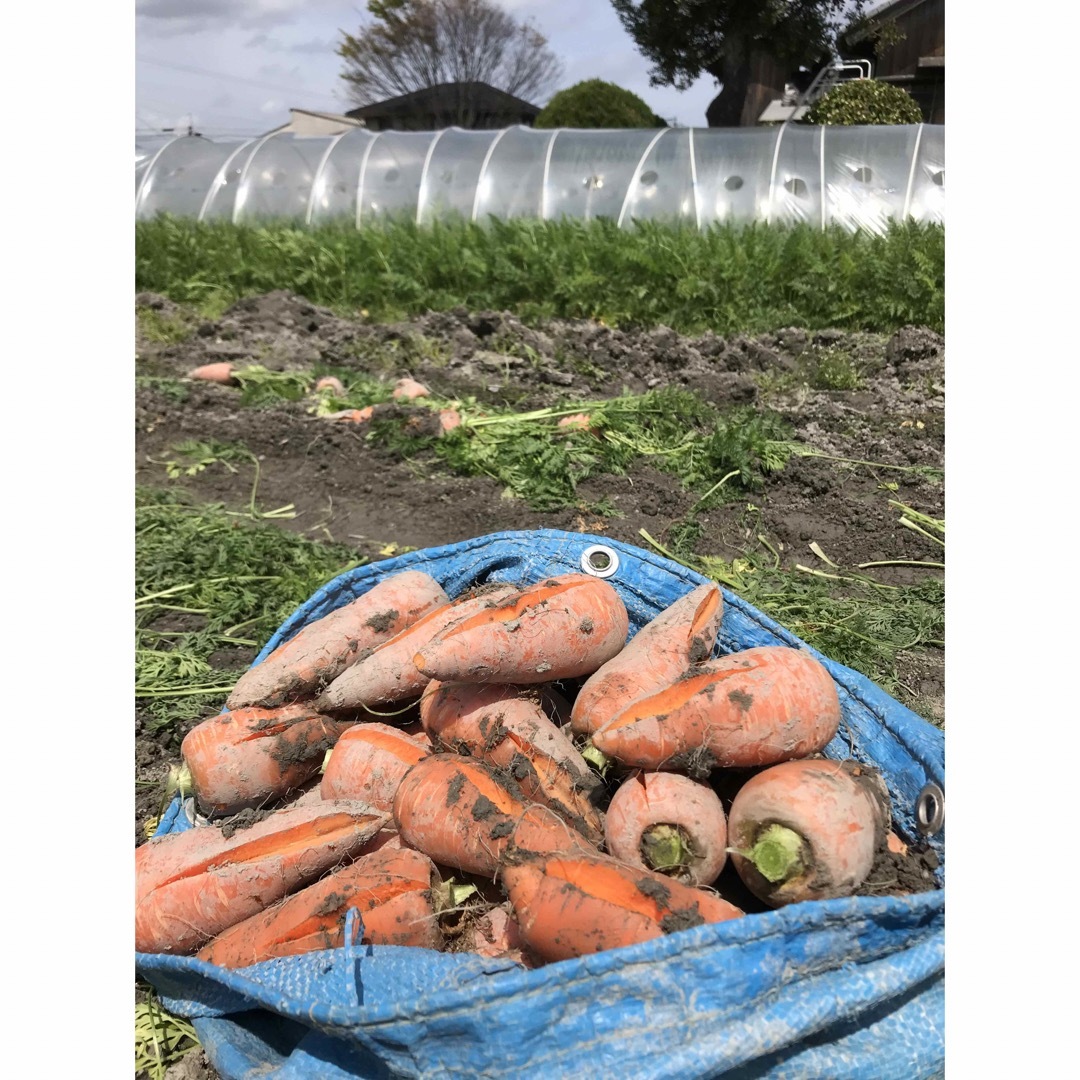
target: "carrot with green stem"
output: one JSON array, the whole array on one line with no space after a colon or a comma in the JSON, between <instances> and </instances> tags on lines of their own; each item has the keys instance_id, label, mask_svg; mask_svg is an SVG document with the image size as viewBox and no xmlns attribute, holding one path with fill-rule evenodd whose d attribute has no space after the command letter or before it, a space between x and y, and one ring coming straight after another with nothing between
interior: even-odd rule
<instances>
[{"instance_id":1,"label":"carrot with green stem","mask_svg":"<svg viewBox=\"0 0 1080 1080\"><path fill-rule=\"evenodd\" d=\"M601 728L615 715L637 698L662 689L692 668L710 658L722 618L722 595L717 585L710 583L695 588L667 608L642 628L621 651L592 674L581 688L574 702L570 723L575 733L587 735Z\"/></svg>"},{"instance_id":2,"label":"carrot with green stem","mask_svg":"<svg viewBox=\"0 0 1080 1080\"><path fill-rule=\"evenodd\" d=\"M231 710L250 706L271 707L313 696L320 691L366 651L388 640L437 606L449 602L441 586L428 575L418 571L404 571L383 580L357 599L308 624L240 678L225 703Z\"/></svg>"},{"instance_id":3,"label":"carrot with green stem","mask_svg":"<svg viewBox=\"0 0 1080 1080\"><path fill-rule=\"evenodd\" d=\"M605 842L609 853L622 861L662 873L693 886L711 885L719 876L727 860L727 826L721 800L709 786L679 773L637 771L625 780L612 797L604 819Z\"/></svg>"},{"instance_id":4,"label":"carrot with green stem","mask_svg":"<svg viewBox=\"0 0 1080 1080\"><path fill-rule=\"evenodd\" d=\"M388 816L358 802L335 800L316 805L284 808L244 830L227 835L219 827L203 827L157 837L136 849L136 950L144 952L191 953L235 923L250 916L337 865L355 857L387 822Z\"/></svg>"},{"instance_id":5,"label":"carrot with green stem","mask_svg":"<svg viewBox=\"0 0 1080 1080\"><path fill-rule=\"evenodd\" d=\"M181 753L190 776L199 806L209 814L231 814L245 808L260 807L297 789L317 775L327 750L350 728L352 721L337 720L321 715L308 704L295 704L272 709L245 707L206 720L193 727L181 743Z\"/></svg>"},{"instance_id":6,"label":"carrot with green stem","mask_svg":"<svg viewBox=\"0 0 1080 1080\"><path fill-rule=\"evenodd\" d=\"M404 630L378 645L362 652L326 688L316 700L318 707L326 711L367 708L378 711L390 705L420 697L430 678L416 669L412 658L435 636L450 626L475 614L492 610L507 597L516 594L516 587L508 585L495 585L468 592L431 610Z\"/></svg>"},{"instance_id":7,"label":"carrot with green stem","mask_svg":"<svg viewBox=\"0 0 1080 1080\"><path fill-rule=\"evenodd\" d=\"M682 771L699 779L715 768L742 768L771 764L820 752L838 731L841 715L837 688L828 670L805 650L781 646L759 646L702 663L660 691L637 699L591 736L598 750L626 765L651 770Z\"/></svg>"},{"instance_id":8,"label":"carrot with green stem","mask_svg":"<svg viewBox=\"0 0 1080 1080\"><path fill-rule=\"evenodd\" d=\"M438 923L437 898L442 880L431 859L413 849L385 847L335 871L323 879L296 892L271 907L229 927L196 954L198 958L228 968L238 968L275 958L343 947L346 913L353 907L361 914L364 928L360 943L440 949L443 942Z\"/></svg>"},{"instance_id":9,"label":"carrot with green stem","mask_svg":"<svg viewBox=\"0 0 1080 1080\"><path fill-rule=\"evenodd\" d=\"M620 651L626 641L629 626L627 611L617 591L607 581L585 574L568 574L542 580L491 608L454 623L418 649L413 662L423 674L443 682L492 682L528 685L588 675Z\"/></svg>"},{"instance_id":10,"label":"carrot with green stem","mask_svg":"<svg viewBox=\"0 0 1080 1080\"><path fill-rule=\"evenodd\" d=\"M784 762L768 768L747 781L734 798L728 818L729 848L734 866L748 889L773 908L800 901L851 896L869 874L877 852L885 843L892 823L888 792L878 770L852 761L810 759Z\"/></svg>"}]
</instances>

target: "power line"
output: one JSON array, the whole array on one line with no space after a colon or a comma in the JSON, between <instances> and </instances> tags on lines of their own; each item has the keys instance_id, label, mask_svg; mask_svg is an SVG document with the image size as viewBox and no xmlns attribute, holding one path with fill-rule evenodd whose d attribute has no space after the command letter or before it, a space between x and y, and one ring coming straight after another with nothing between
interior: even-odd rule
<instances>
[{"instance_id":1,"label":"power line","mask_svg":"<svg viewBox=\"0 0 1080 1080\"><path fill-rule=\"evenodd\" d=\"M331 95L318 94L309 88L288 87L261 80L248 78L232 74L217 72L188 65L174 64L147 58L136 57L136 62L163 68L205 76L250 85L283 93L292 93L317 96L327 101Z\"/></svg>"}]
</instances>

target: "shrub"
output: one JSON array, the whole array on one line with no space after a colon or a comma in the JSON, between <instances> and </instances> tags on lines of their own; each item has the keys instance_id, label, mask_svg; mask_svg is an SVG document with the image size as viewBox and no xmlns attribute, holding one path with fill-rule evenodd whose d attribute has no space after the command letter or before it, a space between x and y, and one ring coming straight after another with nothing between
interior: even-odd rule
<instances>
[{"instance_id":1,"label":"shrub","mask_svg":"<svg viewBox=\"0 0 1080 1080\"><path fill-rule=\"evenodd\" d=\"M666 126L665 122L653 113L642 99L630 91L599 79L590 79L556 93L537 117L534 124L535 128L649 128Z\"/></svg>"},{"instance_id":2,"label":"shrub","mask_svg":"<svg viewBox=\"0 0 1080 1080\"><path fill-rule=\"evenodd\" d=\"M869 79L856 79L839 84L811 106L803 119L808 124L849 125L916 124L924 121L920 107L907 91L887 83Z\"/></svg>"}]
</instances>

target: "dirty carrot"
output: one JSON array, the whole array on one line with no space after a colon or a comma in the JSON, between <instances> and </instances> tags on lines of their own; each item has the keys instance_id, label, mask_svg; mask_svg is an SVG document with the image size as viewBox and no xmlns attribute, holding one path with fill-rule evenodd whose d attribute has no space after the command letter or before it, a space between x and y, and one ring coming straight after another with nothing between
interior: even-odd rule
<instances>
[{"instance_id":1,"label":"dirty carrot","mask_svg":"<svg viewBox=\"0 0 1080 1080\"><path fill-rule=\"evenodd\" d=\"M850 896L869 875L877 850L884 845L892 821L888 793L878 770L855 762L816 759L783 762L751 777L734 798L729 815L729 848L734 866L750 891L775 908L792 902Z\"/></svg>"},{"instance_id":2,"label":"dirty carrot","mask_svg":"<svg viewBox=\"0 0 1080 1080\"><path fill-rule=\"evenodd\" d=\"M234 376L234 368L232 363L224 361L202 365L189 371L187 377L193 379L212 382L224 385L237 385L237 381Z\"/></svg>"},{"instance_id":3,"label":"dirty carrot","mask_svg":"<svg viewBox=\"0 0 1080 1080\"><path fill-rule=\"evenodd\" d=\"M373 722L354 725L339 739L328 760L321 783L322 798L345 798L358 799L388 813L392 811L394 797L401 780L409 769L431 752L415 738L387 724Z\"/></svg>"},{"instance_id":4,"label":"dirty carrot","mask_svg":"<svg viewBox=\"0 0 1080 1080\"><path fill-rule=\"evenodd\" d=\"M245 919L342 862L356 856L387 822L388 816L357 802L334 800L317 805L283 808L248 828L228 835L220 828L208 826L157 837L136 849L136 951L189 954L235 923Z\"/></svg>"},{"instance_id":5,"label":"dirty carrot","mask_svg":"<svg viewBox=\"0 0 1080 1080\"><path fill-rule=\"evenodd\" d=\"M412 657L434 636L455 622L478 612L485 611L517 592L513 586L499 585L470 591L433 609L409 626L382 643L364 651L330 683L317 700L319 707L331 711L364 707L376 708L419 697L430 679L415 668Z\"/></svg>"},{"instance_id":6,"label":"dirty carrot","mask_svg":"<svg viewBox=\"0 0 1080 1080\"><path fill-rule=\"evenodd\" d=\"M618 859L671 876L689 885L710 885L717 879L727 860L727 827L721 800L709 786L678 773L639 772L628 777L613 795L604 819L605 842L608 852Z\"/></svg>"},{"instance_id":7,"label":"dirty carrot","mask_svg":"<svg viewBox=\"0 0 1080 1080\"><path fill-rule=\"evenodd\" d=\"M717 585L710 583L695 588L667 608L642 628L619 653L596 671L582 686L575 700L571 716L571 726L577 734L588 734L598 729L636 698L663 688L695 665L710 658L722 617L722 595Z\"/></svg>"},{"instance_id":8,"label":"dirty carrot","mask_svg":"<svg viewBox=\"0 0 1080 1080\"><path fill-rule=\"evenodd\" d=\"M403 848L382 848L302 889L269 908L231 926L196 954L198 958L228 968L239 968L274 958L343 947L347 909L356 908L363 918L363 933L360 944L387 944L439 949L442 943L432 892L442 881L434 864L423 853Z\"/></svg>"},{"instance_id":9,"label":"dirty carrot","mask_svg":"<svg viewBox=\"0 0 1080 1080\"><path fill-rule=\"evenodd\" d=\"M426 675L441 681L518 683L527 685L589 675L624 647L628 630L628 615L618 592L606 581L586 574L568 574L545 579L496 606L461 620L431 639L414 657L415 666Z\"/></svg>"},{"instance_id":10,"label":"dirty carrot","mask_svg":"<svg viewBox=\"0 0 1080 1080\"><path fill-rule=\"evenodd\" d=\"M539 855L518 860L506 859L499 875L508 893L524 941L545 961L557 961L642 942L709 922L717 922L742 916L743 911L712 893L681 884L672 879L601 856L571 855Z\"/></svg>"},{"instance_id":11,"label":"dirty carrot","mask_svg":"<svg viewBox=\"0 0 1080 1080\"><path fill-rule=\"evenodd\" d=\"M409 770L399 785L393 807L394 819L402 839L407 845L423 852L440 864L480 875L493 876L517 822L529 809L512 780L498 775L492 767L470 758L447 754L438 754L424 758Z\"/></svg>"},{"instance_id":12,"label":"dirty carrot","mask_svg":"<svg viewBox=\"0 0 1080 1080\"><path fill-rule=\"evenodd\" d=\"M295 704L272 709L248 707L221 714L197 724L182 741L181 754L190 773L198 804L206 813L231 814L245 808L262 806L300 787L317 774L327 751L351 725L322 715L306 704Z\"/></svg>"},{"instance_id":13,"label":"dirty carrot","mask_svg":"<svg viewBox=\"0 0 1080 1080\"><path fill-rule=\"evenodd\" d=\"M836 685L826 668L806 651L782 646L760 646L702 663L664 689L631 703L591 737L599 751L629 766L685 772L699 779L715 768L738 768L765 765L820 752L839 730L840 708Z\"/></svg>"},{"instance_id":14,"label":"dirty carrot","mask_svg":"<svg viewBox=\"0 0 1080 1080\"><path fill-rule=\"evenodd\" d=\"M440 585L428 575L417 571L405 571L383 580L357 599L308 624L241 677L227 700L230 710L251 705L270 707L314 695L366 651L387 640L414 623L434 607L449 602Z\"/></svg>"}]
</instances>

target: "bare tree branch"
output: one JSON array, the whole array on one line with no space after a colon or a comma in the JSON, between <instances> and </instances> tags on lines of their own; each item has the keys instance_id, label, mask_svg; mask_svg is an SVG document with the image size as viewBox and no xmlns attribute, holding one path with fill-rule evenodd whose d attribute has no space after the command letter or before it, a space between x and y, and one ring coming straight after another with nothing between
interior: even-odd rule
<instances>
[{"instance_id":1,"label":"bare tree branch","mask_svg":"<svg viewBox=\"0 0 1080 1080\"><path fill-rule=\"evenodd\" d=\"M340 76L347 85L351 102L361 106L445 83L484 83L518 97L539 103L549 96L562 73L562 64L547 44L547 38L529 21L518 22L491 0L370 0L367 7L372 18L353 35L343 31L337 52L344 62ZM463 91L451 108L446 122L469 126L476 120L476 103Z\"/></svg>"}]
</instances>

